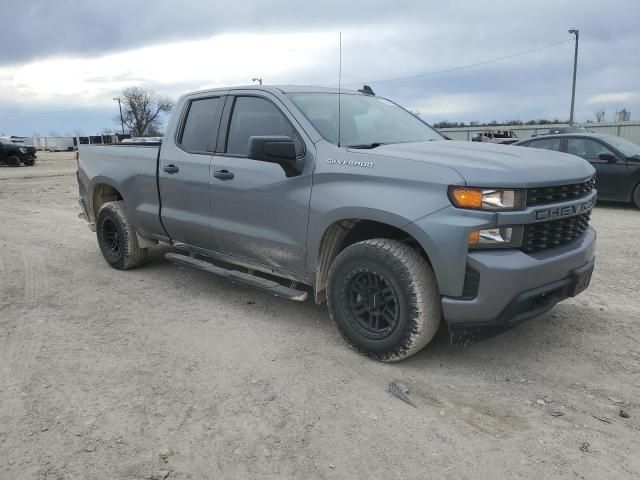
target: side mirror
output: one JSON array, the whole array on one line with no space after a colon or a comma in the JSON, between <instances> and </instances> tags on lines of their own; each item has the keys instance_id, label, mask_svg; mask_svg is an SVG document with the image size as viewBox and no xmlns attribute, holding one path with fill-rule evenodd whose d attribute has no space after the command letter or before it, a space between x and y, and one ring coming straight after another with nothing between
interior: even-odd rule
<instances>
[{"instance_id":1,"label":"side mirror","mask_svg":"<svg viewBox=\"0 0 640 480\"><path fill-rule=\"evenodd\" d=\"M296 151L295 144L291 138L286 136L254 136L249 137L248 148L248 158L267 162L276 163L283 165L293 165L296 161Z\"/></svg>"},{"instance_id":2,"label":"side mirror","mask_svg":"<svg viewBox=\"0 0 640 480\"><path fill-rule=\"evenodd\" d=\"M610 153L603 153L599 154L599 159L602 160L606 161L609 163L616 163L618 160L616 156Z\"/></svg>"}]
</instances>

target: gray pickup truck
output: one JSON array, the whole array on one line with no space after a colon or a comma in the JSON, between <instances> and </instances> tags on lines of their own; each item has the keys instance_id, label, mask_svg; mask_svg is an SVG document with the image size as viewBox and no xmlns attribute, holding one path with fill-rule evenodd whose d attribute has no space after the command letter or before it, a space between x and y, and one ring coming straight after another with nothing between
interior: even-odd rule
<instances>
[{"instance_id":1,"label":"gray pickup truck","mask_svg":"<svg viewBox=\"0 0 640 480\"><path fill-rule=\"evenodd\" d=\"M97 146L81 145L78 158L78 177L82 214L95 233L106 263L119 270L140 266L149 248L161 241L176 248L164 256L175 263L200 269L300 302L311 293L317 303L327 302L330 315L343 335L357 349L380 361L395 361L416 353L432 339L444 319L452 332L479 327L507 327L546 311L563 299L576 295L588 287L594 263L595 233L588 223L596 197L593 166L580 158L561 153L494 144L448 141L413 114L368 90L354 91L315 88L254 86L202 91L181 96L161 144Z\"/></svg>"}]
</instances>

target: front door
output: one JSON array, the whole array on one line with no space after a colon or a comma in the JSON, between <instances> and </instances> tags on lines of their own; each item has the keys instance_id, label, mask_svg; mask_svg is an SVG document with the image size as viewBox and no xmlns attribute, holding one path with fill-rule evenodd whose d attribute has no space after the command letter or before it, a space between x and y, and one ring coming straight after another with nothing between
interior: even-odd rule
<instances>
[{"instance_id":1,"label":"front door","mask_svg":"<svg viewBox=\"0 0 640 480\"><path fill-rule=\"evenodd\" d=\"M590 138L579 137L567 138L567 153L579 156L590 162L596 170L596 187L601 197L607 200L624 200L628 195L629 190L625 184L626 170L627 166L624 158L621 158L609 148L600 142ZM616 158L616 162L611 162L606 159L601 159L600 154L609 154Z\"/></svg>"},{"instance_id":2,"label":"front door","mask_svg":"<svg viewBox=\"0 0 640 480\"><path fill-rule=\"evenodd\" d=\"M221 127L227 135L221 133L217 153L213 156L211 180L213 233L220 253L300 275L306 274L305 256L313 161L313 144L308 140L305 146L303 130L293 126L295 119L284 113L277 99L265 93L260 95L247 93L228 98ZM285 171L281 165L247 158L248 137L261 135L285 135L295 140L298 157L298 172Z\"/></svg>"}]
</instances>

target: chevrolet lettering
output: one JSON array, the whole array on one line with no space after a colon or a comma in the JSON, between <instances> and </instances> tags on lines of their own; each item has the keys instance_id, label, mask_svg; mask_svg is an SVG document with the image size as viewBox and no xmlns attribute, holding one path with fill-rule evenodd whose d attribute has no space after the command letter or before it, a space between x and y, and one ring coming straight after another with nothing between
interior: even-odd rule
<instances>
[{"instance_id":1,"label":"chevrolet lettering","mask_svg":"<svg viewBox=\"0 0 640 480\"><path fill-rule=\"evenodd\" d=\"M595 197L594 199L584 203L560 207L553 207L536 211L535 216L536 220L547 220L563 218L590 212L595 204Z\"/></svg>"}]
</instances>

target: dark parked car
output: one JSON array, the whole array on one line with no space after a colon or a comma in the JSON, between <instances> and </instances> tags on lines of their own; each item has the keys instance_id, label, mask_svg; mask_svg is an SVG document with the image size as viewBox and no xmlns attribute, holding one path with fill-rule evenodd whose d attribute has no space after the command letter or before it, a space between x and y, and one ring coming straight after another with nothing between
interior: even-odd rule
<instances>
[{"instance_id":1,"label":"dark parked car","mask_svg":"<svg viewBox=\"0 0 640 480\"><path fill-rule=\"evenodd\" d=\"M30 166L34 165L36 157L35 148L15 143L6 138L0 138L0 165L18 166L22 163L25 165Z\"/></svg>"},{"instance_id":2,"label":"dark parked car","mask_svg":"<svg viewBox=\"0 0 640 480\"><path fill-rule=\"evenodd\" d=\"M603 134L581 133L540 136L518 142L515 145L559 151L579 156L590 162L596 168L596 187L598 191L598 197L603 200L627 202L632 202L640 208L640 146L620 137Z\"/></svg>"}]
</instances>

